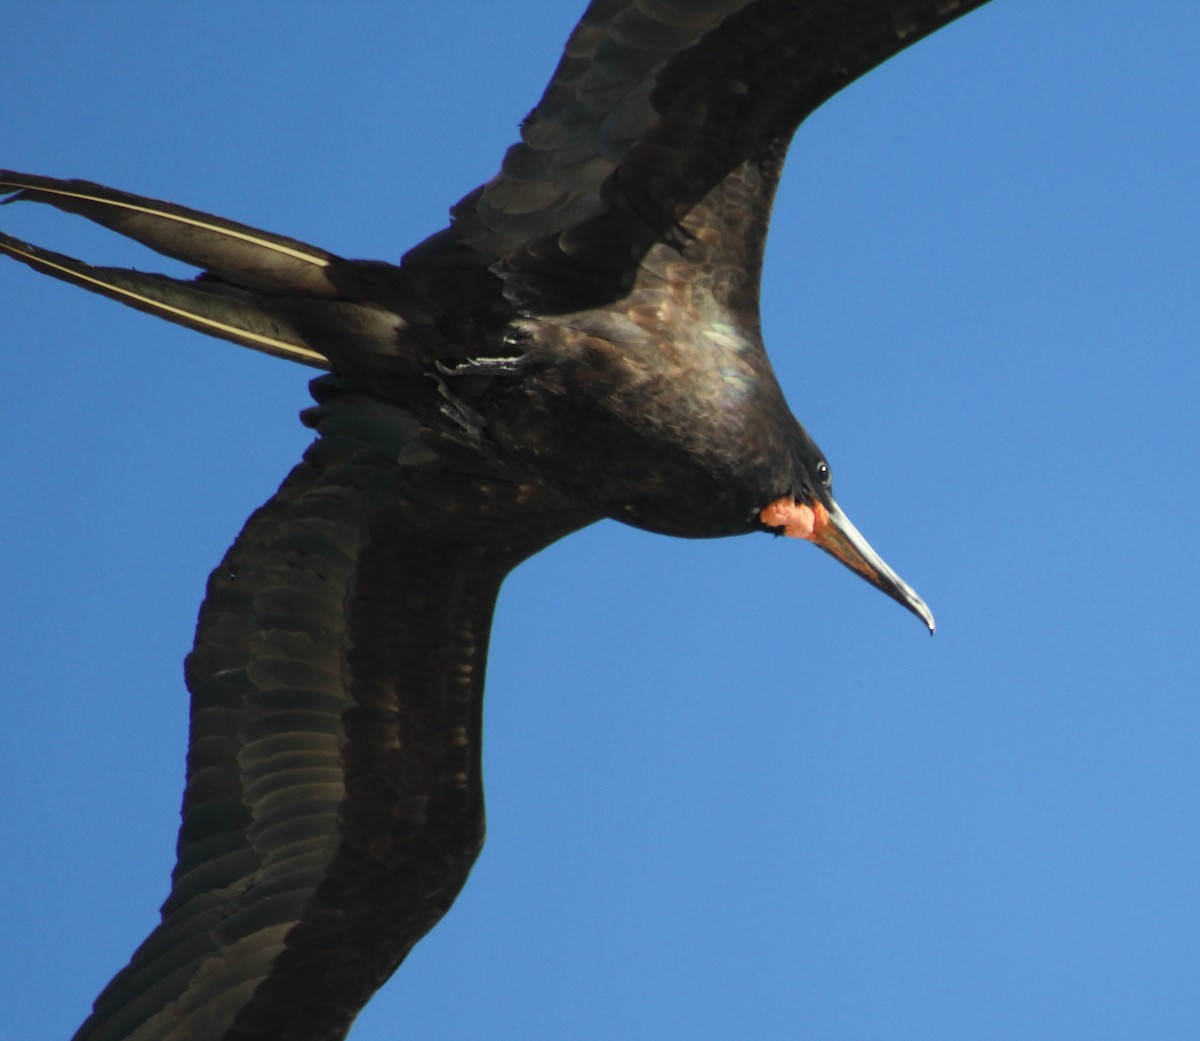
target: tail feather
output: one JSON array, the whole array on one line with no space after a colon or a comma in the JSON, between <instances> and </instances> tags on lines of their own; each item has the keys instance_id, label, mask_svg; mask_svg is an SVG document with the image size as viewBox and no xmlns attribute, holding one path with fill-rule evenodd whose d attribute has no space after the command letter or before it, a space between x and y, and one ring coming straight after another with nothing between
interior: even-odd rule
<instances>
[{"instance_id":1,"label":"tail feather","mask_svg":"<svg viewBox=\"0 0 1200 1041\"><path fill-rule=\"evenodd\" d=\"M327 370L331 367L326 355L310 346L300 334L267 299L217 281L184 281L164 276L117 268L93 266L0 233L0 254L10 256L37 271L97 293L166 320L282 358Z\"/></svg>"},{"instance_id":2,"label":"tail feather","mask_svg":"<svg viewBox=\"0 0 1200 1041\"><path fill-rule=\"evenodd\" d=\"M4 202L30 201L48 204L66 212L82 216L143 244L157 252L208 271L225 280L250 289L336 298L340 293L328 278L328 269L340 258L319 248L243 224L167 202L142 197L81 180L66 180L0 170L0 194L17 193Z\"/></svg>"},{"instance_id":3,"label":"tail feather","mask_svg":"<svg viewBox=\"0 0 1200 1041\"><path fill-rule=\"evenodd\" d=\"M28 201L44 203L93 221L169 257L202 269L198 279L187 280L122 268L95 266L0 233L0 252L40 272L169 321L256 350L321 369L346 373L383 366L394 372L420 374L430 363L407 331L432 320L428 303L399 267L379 262L349 261L314 246L171 203L145 198L87 182L0 171L0 194L15 193L3 202Z\"/></svg>"}]
</instances>

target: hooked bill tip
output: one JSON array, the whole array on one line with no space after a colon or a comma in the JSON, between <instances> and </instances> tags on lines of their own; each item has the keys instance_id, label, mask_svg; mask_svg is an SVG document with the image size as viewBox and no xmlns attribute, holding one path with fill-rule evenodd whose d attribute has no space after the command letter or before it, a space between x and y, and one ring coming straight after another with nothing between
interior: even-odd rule
<instances>
[{"instance_id":1,"label":"hooked bill tip","mask_svg":"<svg viewBox=\"0 0 1200 1041\"><path fill-rule=\"evenodd\" d=\"M833 556L856 573L921 619L932 636L936 630L936 624L931 611L919 595L893 571L863 537L836 504L831 499L828 506L819 500L809 503L797 501L789 495L773 501L759 513L759 519L765 526L785 535L810 541Z\"/></svg>"}]
</instances>

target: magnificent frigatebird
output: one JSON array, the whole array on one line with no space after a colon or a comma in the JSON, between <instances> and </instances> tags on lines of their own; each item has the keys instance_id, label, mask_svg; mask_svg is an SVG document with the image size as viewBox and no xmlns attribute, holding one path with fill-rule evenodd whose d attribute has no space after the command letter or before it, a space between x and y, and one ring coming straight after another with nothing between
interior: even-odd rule
<instances>
[{"instance_id":1,"label":"magnificent frigatebird","mask_svg":"<svg viewBox=\"0 0 1200 1041\"><path fill-rule=\"evenodd\" d=\"M174 885L161 925L103 995L80 1037L334 1037L454 899L483 837L478 719L487 628L498 583L519 560L601 516L668 534L703 537L763 531L811 539L933 625L925 605L864 542L832 500L829 465L787 409L761 348L757 314L758 271L770 202L794 126L820 102L877 63L977 4L756 4L593 4L499 176L455 206L452 225L411 249L399 266L345 260L309 245L186 209L82 182L6 173L0 187L85 217L205 271L195 283L91 266L4 236L0 249L31 267L213 335L327 370L305 419L320 437L277 495L254 516L211 579L187 673L193 696L189 775Z\"/></svg>"}]
</instances>

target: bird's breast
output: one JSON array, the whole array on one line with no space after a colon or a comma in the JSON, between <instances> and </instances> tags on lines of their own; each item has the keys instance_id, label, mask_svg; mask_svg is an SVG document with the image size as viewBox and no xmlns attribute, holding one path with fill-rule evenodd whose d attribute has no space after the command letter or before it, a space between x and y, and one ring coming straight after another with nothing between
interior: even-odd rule
<instances>
[{"instance_id":1,"label":"bird's breast","mask_svg":"<svg viewBox=\"0 0 1200 1041\"><path fill-rule=\"evenodd\" d=\"M528 371L499 387L484 407L489 432L507 454L547 482L591 508L638 527L685 537L710 537L744 533L757 528L756 515L780 482L786 482L789 435L794 423L760 347L722 325L708 325L683 337L632 337L619 342L559 321L527 329Z\"/></svg>"}]
</instances>

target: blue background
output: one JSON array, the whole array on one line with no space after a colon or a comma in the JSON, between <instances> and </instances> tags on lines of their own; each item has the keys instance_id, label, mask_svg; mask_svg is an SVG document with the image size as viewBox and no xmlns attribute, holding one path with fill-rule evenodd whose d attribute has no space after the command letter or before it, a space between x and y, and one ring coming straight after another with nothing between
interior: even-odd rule
<instances>
[{"instance_id":1,"label":"blue background","mask_svg":"<svg viewBox=\"0 0 1200 1041\"><path fill-rule=\"evenodd\" d=\"M504 588L495 627L487 706L488 846L460 902L363 1014L351 1038L809 1038L821 1041L1194 1040L1200 1019L1197 481L1200 7L1192 3L997 1L887 64L828 103L797 135L773 223L764 293L765 336L794 408L832 460L842 507L938 614L938 635L807 545L762 537L689 544L603 523L522 566ZM0 350L3 537L0 541L0 785L0 1004L11 1039L65 1038L154 921L171 865L185 743L186 697L180 673L206 576L251 510L272 492L311 436L296 421L309 371L200 337L0 262ZM448 204L491 175L555 63L577 5L527 1L451 4L48 4L7 15L0 78L0 163L173 199L356 256L390 258L442 224ZM175 270L175 266L41 207L0 210L4 229L93 261Z\"/></svg>"}]
</instances>

